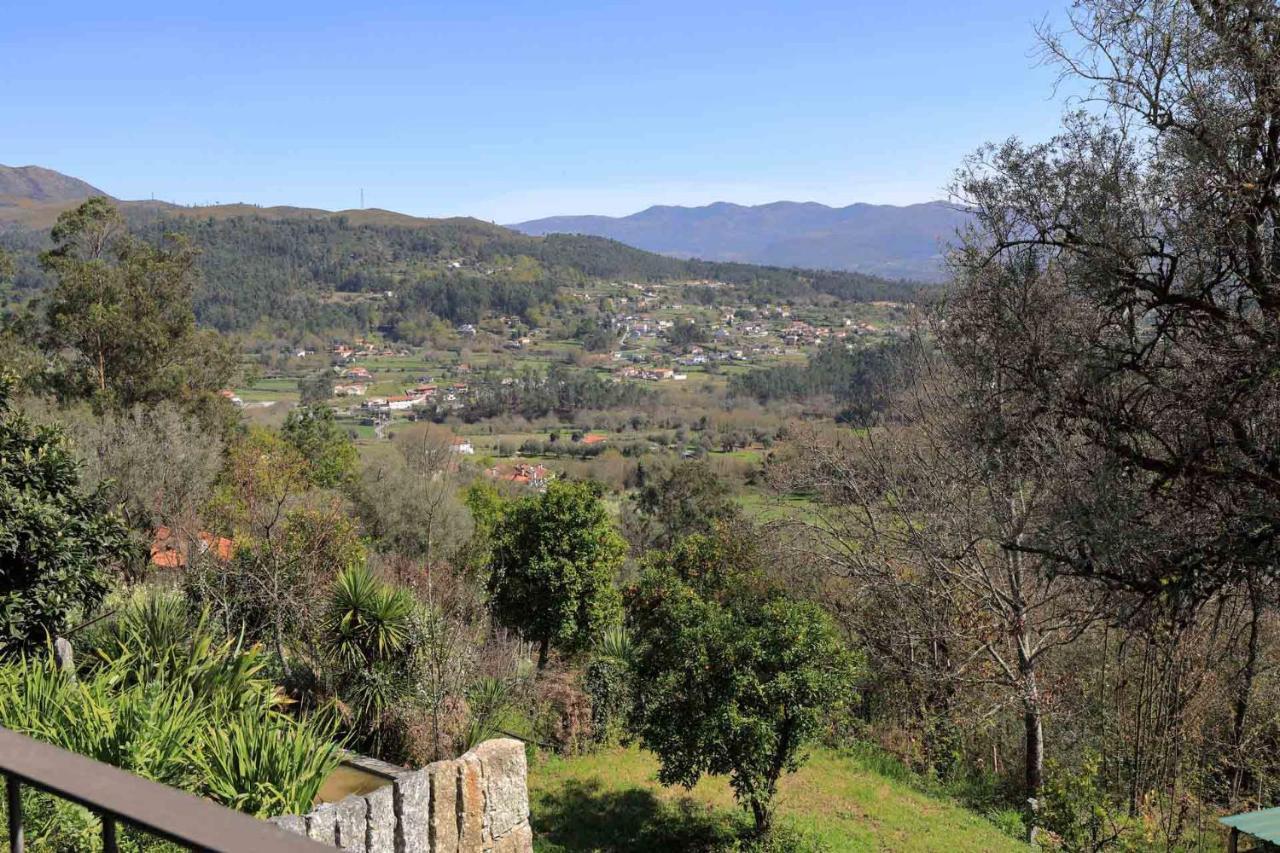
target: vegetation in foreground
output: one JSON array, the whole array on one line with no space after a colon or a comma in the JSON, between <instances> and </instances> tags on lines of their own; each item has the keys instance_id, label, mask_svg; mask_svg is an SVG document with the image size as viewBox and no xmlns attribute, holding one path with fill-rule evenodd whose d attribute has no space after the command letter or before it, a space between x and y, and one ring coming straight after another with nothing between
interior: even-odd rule
<instances>
[{"instance_id":1,"label":"vegetation in foreground","mask_svg":"<svg viewBox=\"0 0 1280 853\"><path fill-rule=\"evenodd\" d=\"M661 850L713 851L735 849L745 834L747 818L734 804L732 789L724 778L708 776L691 789L664 787L658 782L659 764L653 756L639 749L618 747L590 755L569 758L549 757L531 763L529 777L532 819L539 853L572 853L597 850L624 853ZM845 851L909 850L966 852L1026 850L1026 846L951 799L923 793L904 772L896 777L879 772L882 766L873 759L818 748L804 767L781 781L777 800L782 817L777 831L783 849Z\"/></svg>"}]
</instances>

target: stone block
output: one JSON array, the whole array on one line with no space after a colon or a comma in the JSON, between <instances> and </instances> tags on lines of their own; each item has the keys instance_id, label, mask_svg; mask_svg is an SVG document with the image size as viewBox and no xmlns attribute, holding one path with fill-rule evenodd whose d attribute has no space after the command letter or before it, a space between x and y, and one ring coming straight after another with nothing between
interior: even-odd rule
<instances>
[{"instance_id":1,"label":"stone block","mask_svg":"<svg viewBox=\"0 0 1280 853\"><path fill-rule=\"evenodd\" d=\"M300 815L283 815L270 818L269 822L288 832L299 835L306 836L307 834L305 817Z\"/></svg>"},{"instance_id":2,"label":"stone block","mask_svg":"<svg viewBox=\"0 0 1280 853\"><path fill-rule=\"evenodd\" d=\"M459 853L482 853L486 836L486 822L484 768L478 756L470 752L458 759L459 799L458 813L459 819L459 838L458 847Z\"/></svg>"},{"instance_id":3,"label":"stone block","mask_svg":"<svg viewBox=\"0 0 1280 853\"><path fill-rule=\"evenodd\" d=\"M336 827L337 812L333 805L325 804L315 809L305 817L307 838L332 846L337 846Z\"/></svg>"},{"instance_id":4,"label":"stone block","mask_svg":"<svg viewBox=\"0 0 1280 853\"><path fill-rule=\"evenodd\" d=\"M503 836L494 841L492 848L493 853L533 853L533 837L530 825L526 823L513 829Z\"/></svg>"},{"instance_id":5,"label":"stone block","mask_svg":"<svg viewBox=\"0 0 1280 853\"><path fill-rule=\"evenodd\" d=\"M396 817L394 807L393 786L389 784L364 796L367 805L366 832L365 847L366 853L396 853Z\"/></svg>"},{"instance_id":6,"label":"stone block","mask_svg":"<svg viewBox=\"0 0 1280 853\"><path fill-rule=\"evenodd\" d=\"M485 814L489 824L490 838L501 839L518 827L528 823L529 809L527 782L527 761L524 747L521 742L513 739L494 739L480 744L471 752L481 761L486 790Z\"/></svg>"},{"instance_id":7,"label":"stone block","mask_svg":"<svg viewBox=\"0 0 1280 853\"><path fill-rule=\"evenodd\" d=\"M429 770L423 769L398 775L393 785L396 826L395 850L399 853L427 853L430 849L430 824L431 780Z\"/></svg>"},{"instance_id":8,"label":"stone block","mask_svg":"<svg viewBox=\"0 0 1280 853\"><path fill-rule=\"evenodd\" d=\"M361 853L365 853L368 805L364 798L351 795L336 804L337 842L341 849Z\"/></svg>"},{"instance_id":9,"label":"stone block","mask_svg":"<svg viewBox=\"0 0 1280 853\"><path fill-rule=\"evenodd\" d=\"M457 853L459 836L458 807L459 773L457 761L443 761L430 764L426 769L430 780L430 853Z\"/></svg>"}]
</instances>

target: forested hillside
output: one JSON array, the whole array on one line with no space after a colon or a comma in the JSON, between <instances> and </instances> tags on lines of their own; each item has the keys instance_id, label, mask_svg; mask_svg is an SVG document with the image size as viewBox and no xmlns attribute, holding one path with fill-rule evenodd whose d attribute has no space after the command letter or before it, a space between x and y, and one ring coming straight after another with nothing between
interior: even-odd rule
<instances>
[{"instance_id":1,"label":"forested hillside","mask_svg":"<svg viewBox=\"0 0 1280 853\"><path fill-rule=\"evenodd\" d=\"M131 229L141 240L158 245L169 234L185 237L198 250L199 282L194 303L198 321L222 331L247 331L264 321L287 320L291 327L318 333L367 331L380 326L393 329L398 321L419 321L424 311L450 323L476 322L486 310L525 316L533 307L550 304L558 290L592 279L711 282L728 285L734 300L909 300L920 285L863 275L681 260L641 251L607 239L564 235L531 237L473 219L415 219L393 215L312 215L300 210L288 216L210 209L209 216L190 209L180 214L153 206L123 205ZM17 273L8 301L21 303L41 292L49 283L37 260L48 233L13 227L0 236L0 245L15 254Z\"/></svg>"}]
</instances>

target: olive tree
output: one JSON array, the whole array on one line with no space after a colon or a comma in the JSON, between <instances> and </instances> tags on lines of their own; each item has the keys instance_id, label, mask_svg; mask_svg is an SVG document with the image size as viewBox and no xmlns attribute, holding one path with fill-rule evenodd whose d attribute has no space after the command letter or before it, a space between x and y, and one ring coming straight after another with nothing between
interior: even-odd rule
<instances>
[{"instance_id":1,"label":"olive tree","mask_svg":"<svg viewBox=\"0 0 1280 853\"><path fill-rule=\"evenodd\" d=\"M1069 33L1043 32L1045 53L1070 80L1087 88L1089 109L1068 114L1058 135L1038 145L1013 140L983 147L960 170L953 194L973 212L973 225L955 254L955 286L943 341L961 372L1000 380L1006 401L1061 431L1062 458L1073 465L1046 486L1050 521L1005 546L1101 587L1112 614L1132 625L1165 620L1183 635L1208 603L1234 597L1249 601L1252 635L1265 620L1268 589L1280 580L1280 334L1280 9L1273 0L1079 0L1069 14ZM1245 727L1263 662L1250 642L1229 688L1237 699L1229 736L1237 792L1244 777ZM1028 322L1051 320L1022 294L1052 294L1036 302L1066 313L1071 335L1037 340L1009 334Z\"/></svg>"}]
</instances>

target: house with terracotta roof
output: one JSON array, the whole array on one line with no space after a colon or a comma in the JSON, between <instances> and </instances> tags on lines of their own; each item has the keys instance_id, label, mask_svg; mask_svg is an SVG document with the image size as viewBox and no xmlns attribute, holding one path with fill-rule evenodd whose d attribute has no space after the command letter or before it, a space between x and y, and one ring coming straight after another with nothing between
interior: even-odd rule
<instances>
[{"instance_id":1,"label":"house with terracotta roof","mask_svg":"<svg viewBox=\"0 0 1280 853\"><path fill-rule=\"evenodd\" d=\"M386 397L386 407L392 410L406 410L412 408L415 404L425 401L424 397L414 394L400 395Z\"/></svg>"},{"instance_id":2,"label":"house with terracotta roof","mask_svg":"<svg viewBox=\"0 0 1280 853\"><path fill-rule=\"evenodd\" d=\"M511 467L495 466L486 470L486 476L500 482L507 482L540 490L545 488L548 482L555 478L555 473L541 464L531 465L524 463L517 463Z\"/></svg>"},{"instance_id":3,"label":"house with terracotta roof","mask_svg":"<svg viewBox=\"0 0 1280 853\"><path fill-rule=\"evenodd\" d=\"M195 556L209 554L222 562L230 561L234 552L233 540L204 531L199 532L194 543L187 541L177 532L166 526L155 528L150 549L150 561L153 566L163 569L176 568L184 568L189 564L194 544Z\"/></svg>"}]
</instances>

